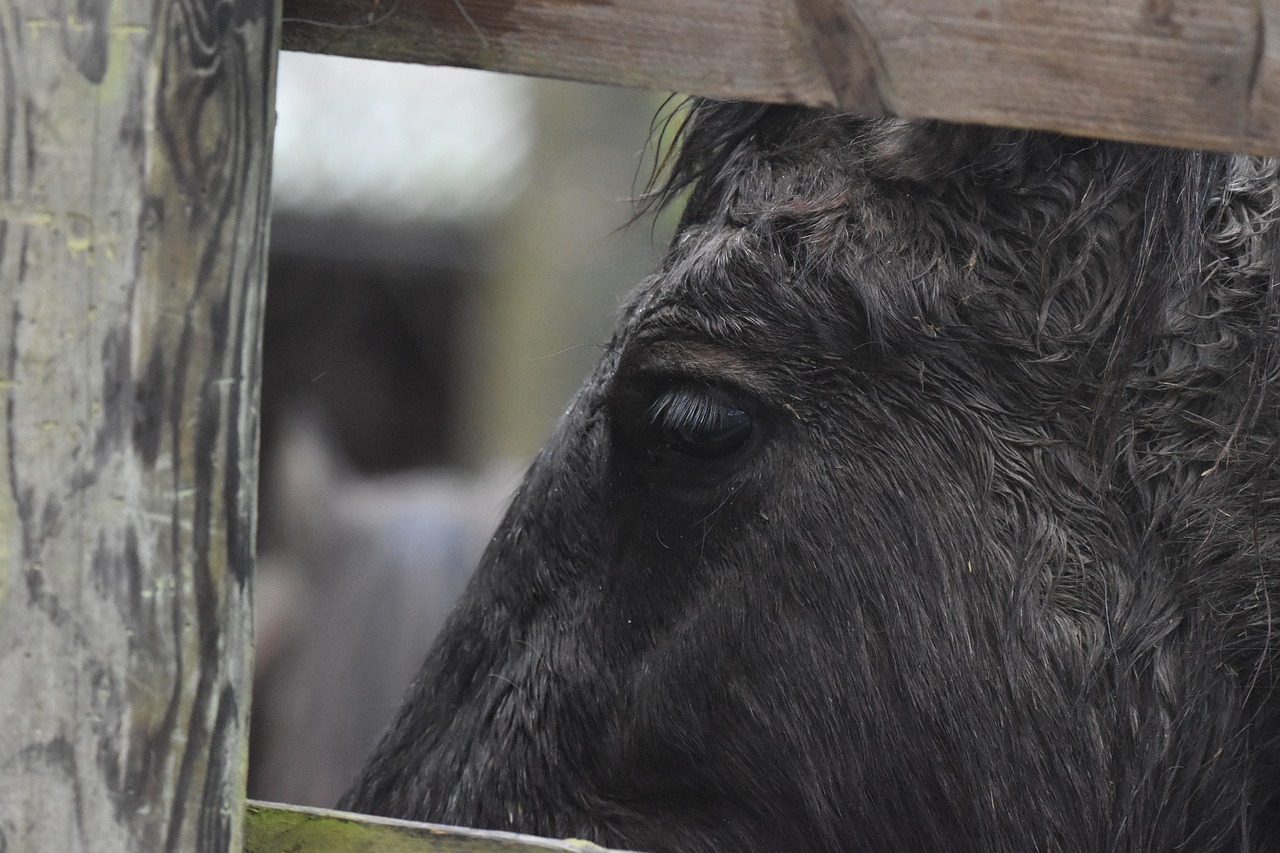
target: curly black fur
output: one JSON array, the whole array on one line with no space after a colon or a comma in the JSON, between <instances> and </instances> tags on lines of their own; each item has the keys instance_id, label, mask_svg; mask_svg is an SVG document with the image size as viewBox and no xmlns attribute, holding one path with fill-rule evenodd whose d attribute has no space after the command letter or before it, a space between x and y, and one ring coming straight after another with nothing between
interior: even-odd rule
<instances>
[{"instance_id":1,"label":"curly black fur","mask_svg":"<svg viewBox=\"0 0 1280 853\"><path fill-rule=\"evenodd\" d=\"M565 836L654 851L1260 851L1280 846L1280 703L1272 612L1280 597L1280 286L1280 177L1273 161L952 125L848 118L794 108L699 102L660 200L691 190L683 220L662 270L632 300L611 349L527 477L470 590L414 686L402 713L342 806L388 815Z\"/></svg>"}]
</instances>

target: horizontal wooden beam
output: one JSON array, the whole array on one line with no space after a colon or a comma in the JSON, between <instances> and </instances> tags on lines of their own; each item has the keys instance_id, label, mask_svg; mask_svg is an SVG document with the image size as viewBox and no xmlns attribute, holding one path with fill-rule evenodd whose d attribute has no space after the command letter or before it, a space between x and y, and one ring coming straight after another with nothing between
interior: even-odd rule
<instances>
[{"instance_id":1,"label":"horizontal wooden beam","mask_svg":"<svg viewBox=\"0 0 1280 853\"><path fill-rule=\"evenodd\" d=\"M1187 146L1280 154L1280 0L727 0L284 0L285 49L466 67L698 94L830 107L865 114L881 113L1063 131L1069 133Z\"/></svg>"},{"instance_id":2,"label":"horizontal wooden beam","mask_svg":"<svg viewBox=\"0 0 1280 853\"><path fill-rule=\"evenodd\" d=\"M581 840L554 840L512 833L417 823L330 810L251 801L246 806L244 853L404 853L618 853Z\"/></svg>"}]
</instances>

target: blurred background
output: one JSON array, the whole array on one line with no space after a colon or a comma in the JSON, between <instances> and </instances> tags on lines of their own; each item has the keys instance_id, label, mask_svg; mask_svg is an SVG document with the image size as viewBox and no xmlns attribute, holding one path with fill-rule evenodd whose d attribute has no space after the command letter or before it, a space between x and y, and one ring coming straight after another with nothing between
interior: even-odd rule
<instances>
[{"instance_id":1,"label":"blurred background","mask_svg":"<svg viewBox=\"0 0 1280 853\"><path fill-rule=\"evenodd\" d=\"M284 52L280 58L273 182L274 203L263 348L262 426L256 662L251 729L249 796L260 799L332 807L388 721L532 457L607 343L621 299L655 268L674 216L633 221L634 203L651 169L650 129L663 97L652 93L447 69Z\"/></svg>"}]
</instances>

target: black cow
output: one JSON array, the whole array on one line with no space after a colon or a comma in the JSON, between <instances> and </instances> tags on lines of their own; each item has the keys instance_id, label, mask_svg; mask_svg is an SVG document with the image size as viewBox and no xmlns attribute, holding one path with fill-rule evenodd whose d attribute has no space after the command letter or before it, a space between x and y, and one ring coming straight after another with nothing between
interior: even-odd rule
<instances>
[{"instance_id":1,"label":"black cow","mask_svg":"<svg viewBox=\"0 0 1280 853\"><path fill-rule=\"evenodd\" d=\"M533 467L399 717L341 805L386 815L594 840L610 846L662 851L1256 851L1280 846L1280 703L1272 612L1280 602L1280 286L1280 181L1274 161L934 123L857 119L792 108L703 101L696 105L662 200L692 190L665 265L635 296L608 351Z\"/></svg>"}]
</instances>

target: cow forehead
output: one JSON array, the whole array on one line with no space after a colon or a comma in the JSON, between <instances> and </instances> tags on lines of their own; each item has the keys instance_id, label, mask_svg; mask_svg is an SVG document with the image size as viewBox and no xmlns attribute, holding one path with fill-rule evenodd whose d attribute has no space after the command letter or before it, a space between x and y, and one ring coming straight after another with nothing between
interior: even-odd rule
<instances>
[{"instance_id":1,"label":"cow forehead","mask_svg":"<svg viewBox=\"0 0 1280 853\"><path fill-rule=\"evenodd\" d=\"M885 220L901 221L916 216L901 199L875 199L855 204L852 191L847 204L803 225L781 224L761 218L730 225L722 220L689 226L675 243L662 272L640 288L624 321L622 345L638 346L675 339L726 347L769 362L798 355L806 359L841 359L871 342L877 324L887 317L902 318L897 335L934 335L930 318L939 312L935 303L959 301L973 286L972 247L945 246L922 218L910 234L885 228ZM960 258L943 263L943 252ZM856 191L870 199L869 190Z\"/></svg>"},{"instance_id":2,"label":"cow forehead","mask_svg":"<svg viewBox=\"0 0 1280 853\"><path fill-rule=\"evenodd\" d=\"M853 302L850 294L840 295L846 304L837 307L834 284L820 277L800 275L785 251L757 233L738 228L706 229L684 247L681 258L641 291L624 329L625 345L645 347L676 341L705 351L717 347L768 358L778 351L809 345L813 336L849 335Z\"/></svg>"},{"instance_id":3,"label":"cow forehead","mask_svg":"<svg viewBox=\"0 0 1280 853\"><path fill-rule=\"evenodd\" d=\"M657 327L669 335L681 328L735 344L745 334L769 334L795 345L797 337L860 345L869 326L905 320L908 335L931 326L932 302L961 299L973 289L978 256L991 236L984 231L987 202L997 196L1026 190L1010 184L1023 179L1010 168L990 166L986 150L1039 152L1046 141L989 143L990 131L899 122L875 122L809 113L741 141L690 199L681 228L658 275L644 286L628 317L631 327ZM943 155L949 158L945 173L926 179L930 169L940 172ZM768 343L758 336L749 343L756 349Z\"/></svg>"}]
</instances>

